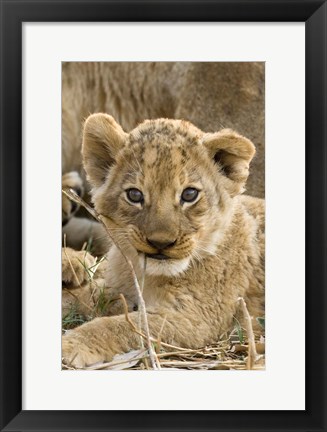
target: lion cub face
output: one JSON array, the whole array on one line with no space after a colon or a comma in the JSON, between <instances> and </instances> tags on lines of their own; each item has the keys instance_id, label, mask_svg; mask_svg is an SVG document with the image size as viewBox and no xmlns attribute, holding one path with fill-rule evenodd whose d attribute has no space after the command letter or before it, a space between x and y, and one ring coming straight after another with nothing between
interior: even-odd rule
<instances>
[{"instance_id":1,"label":"lion cub face","mask_svg":"<svg viewBox=\"0 0 327 432\"><path fill-rule=\"evenodd\" d=\"M86 120L83 139L83 151L84 166L93 189L93 200L97 211L112 220L116 226L113 232L117 240L128 241L140 255L140 259L147 255L147 272L156 275L175 275L186 270L193 260L200 260L208 254L214 254L216 249L232 216L233 208L233 197L242 191L248 175L249 164L254 154L254 146L250 141L230 130L224 130L211 134L204 133L188 122L169 119L147 120L127 135L111 116L104 114L93 114Z\"/></svg>"}]
</instances>

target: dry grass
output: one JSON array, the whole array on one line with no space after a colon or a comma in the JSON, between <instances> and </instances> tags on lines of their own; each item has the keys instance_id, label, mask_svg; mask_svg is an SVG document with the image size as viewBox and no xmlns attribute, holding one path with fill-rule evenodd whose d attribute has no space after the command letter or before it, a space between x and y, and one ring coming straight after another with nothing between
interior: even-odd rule
<instances>
[{"instance_id":1,"label":"dry grass","mask_svg":"<svg viewBox=\"0 0 327 432\"><path fill-rule=\"evenodd\" d=\"M196 349L188 349L167 344L160 340L160 334L156 339L151 337L147 321L147 316L142 293L142 282L140 286L131 262L122 252L134 278L135 288L138 295L139 328L129 319L127 306L123 295L120 296L124 306L126 320L130 325L132 330L140 336L140 349L116 356L111 362L95 364L84 368L86 370L143 370L147 369L164 370L265 370L265 362L264 318L256 318L262 326L262 334L255 336L253 332L252 321L243 298L239 299L247 328L242 328L236 319L235 326L232 332L224 335L214 344ZM84 317L74 312L74 307L63 319L63 330L71 329L104 313L106 309L105 307L99 314L98 303L88 316ZM109 236L115 243L107 226L99 215L89 206L71 189L62 191L72 200L81 205L97 220L103 224ZM103 298L100 303L108 303L108 299ZM63 369L75 369L63 364ZM96 283L93 279L89 282Z\"/></svg>"},{"instance_id":2,"label":"dry grass","mask_svg":"<svg viewBox=\"0 0 327 432\"><path fill-rule=\"evenodd\" d=\"M160 363L160 370L248 370L248 354L249 346L246 341L243 345L238 342L233 342L233 337L228 338L211 345L197 349L184 349L170 350L164 347L157 353L157 357ZM139 349L128 353L117 356L110 362L97 364L83 368L87 370L146 370L143 359L150 359L146 349ZM254 370L265 370L265 354L259 354L251 369ZM257 345L259 351L264 353L264 342L258 340ZM66 366L62 369L73 369Z\"/></svg>"}]
</instances>

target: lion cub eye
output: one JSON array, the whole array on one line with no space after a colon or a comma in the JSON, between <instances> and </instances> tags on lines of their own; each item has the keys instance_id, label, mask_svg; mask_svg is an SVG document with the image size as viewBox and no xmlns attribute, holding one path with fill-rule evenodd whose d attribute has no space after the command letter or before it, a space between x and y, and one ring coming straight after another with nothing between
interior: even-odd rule
<instances>
[{"instance_id":1,"label":"lion cub eye","mask_svg":"<svg viewBox=\"0 0 327 432\"><path fill-rule=\"evenodd\" d=\"M182 202L193 202L198 196L198 190L194 188L186 188L182 193L181 198Z\"/></svg>"},{"instance_id":2,"label":"lion cub eye","mask_svg":"<svg viewBox=\"0 0 327 432\"><path fill-rule=\"evenodd\" d=\"M131 189L126 190L126 194L128 199L133 203L142 203L144 199L143 193L139 190L135 188L131 188Z\"/></svg>"}]
</instances>

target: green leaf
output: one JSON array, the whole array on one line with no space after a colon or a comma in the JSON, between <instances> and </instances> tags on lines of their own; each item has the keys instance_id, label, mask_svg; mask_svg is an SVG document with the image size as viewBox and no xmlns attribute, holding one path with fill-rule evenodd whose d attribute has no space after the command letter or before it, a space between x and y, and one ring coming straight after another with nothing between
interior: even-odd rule
<instances>
[{"instance_id":1,"label":"green leaf","mask_svg":"<svg viewBox=\"0 0 327 432\"><path fill-rule=\"evenodd\" d=\"M243 330L238 320L234 317L235 324L238 337L241 344L243 344L244 339L244 335Z\"/></svg>"},{"instance_id":2,"label":"green leaf","mask_svg":"<svg viewBox=\"0 0 327 432\"><path fill-rule=\"evenodd\" d=\"M265 317L257 317L256 319L257 321L264 330L265 328Z\"/></svg>"}]
</instances>

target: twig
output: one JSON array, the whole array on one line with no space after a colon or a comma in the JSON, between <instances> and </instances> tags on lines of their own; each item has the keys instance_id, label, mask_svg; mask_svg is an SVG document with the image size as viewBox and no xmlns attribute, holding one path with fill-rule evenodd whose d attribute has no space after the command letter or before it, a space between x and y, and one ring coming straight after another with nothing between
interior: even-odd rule
<instances>
[{"instance_id":1,"label":"twig","mask_svg":"<svg viewBox=\"0 0 327 432\"><path fill-rule=\"evenodd\" d=\"M78 285L81 287L81 285L77 276L75 270L69 257L66 250L66 234L64 234L64 253L67 259L72 271Z\"/></svg>"},{"instance_id":2,"label":"twig","mask_svg":"<svg viewBox=\"0 0 327 432\"><path fill-rule=\"evenodd\" d=\"M158 363L156 360L155 352L151 343L151 338L148 323L145 304L138 281L137 276L135 272L134 267L131 261L116 241L110 230L105 222L107 219L107 222L112 222L110 218L99 214L83 200L77 195L73 189L68 188L62 190L63 192L68 198L81 205L98 221L102 223L108 235L114 244L120 252L125 260L130 269L133 278L134 284L138 297L138 305L143 317L143 321L149 353L151 364L153 369L158 369Z\"/></svg>"},{"instance_id":3,"label":"twig","mask_svg":"<svg viewBox=\"0 0 327 432\"><path fill-rule=\"evenodd\" d=\"M197 354L205 356L205 354L203 354L197 350L192 349L181 352L181 351L163 352L156 355L160 358L162 357L175 356L183 356L189 354Z\"/></svg>"},{"instance_id":4,"label":"twig","mask_svg":"<svg viewBox=\"0 0 327 432\"><path fill-rule=\"evenodd\" d=\"M238 300L241 304L242 310L245 320L246 328L248 339L248 345L249 343L248 352L247 367L248 369L252 369L258 357L255 344L255 339L252 326L251 318L249 313L245 302L243 297L239 297Z\"/></svg>"},{"instance_id":5,"label":"twig","mask_svg":"<svg viewBox=\"0 0 327 432\"><path fill-rule=\"evenodd\" d=\"M157 353L159 353L161 349L161 337L165 323L166 323L167 315L165 315L163 320L162 325L158 334L157 339L158 343L157 344Z\"/></svg>"},{"instance_id":6,"label":"twig","mask_svg":"<svg viewBox=\"0 0 327 432\"><path fill-rule=\"evenodd\" d=\"M120 299L122 300L123 304L125 317L127 322L131 325L133 331L134 331L143 338L146 339L146 335L139 330L137 328L133 322L130 319L128 312L128 307L125 298L123 294L120 294ZM185 352L189 352L190 350L189 349L180 347L173 345L167 343L161 342L162 347L171 348L177 350L182 354ZM158 344L158 340L152 337L151 336L151 341ZM158 357L160 356L159 354Z\"/></svg>"},{"instance_id":7,"label":"twig","mask_svg":"<svg viewBox=\"0 0 327 432\"><path fill-rule=\"evenodd\" d=\"M136 360L139 361L148 357L141 357L141 355L145 354L146 351L147 353L147 349L144 349L144 351L139 352L138 356L135 357L137 358L132 358L124 360L114 361L102 363L84 367L80 369L87 370L98 370L123 364L129 363Z\"/></svg>"},{"instance_id":8,"label":"twig","mask_svg":"<svg viewBox=\"0 0 327 432\"><path fill-rule=\"evenodd\" d=\"M168 361L163 361L162 364L163 367L168 366L178 367L187 368L202 369L206 369L213 368L213 367L221 365L221 362L217 360L217 361L200 362L184 361L174 361L166 360Z\"/></svg>"},{"instance_id":9,"label":"twig","mask_svg":"<svg viewBox=\"0 0 327 432\"><path fill-rule=\"evenodd\" d=\"M122 300L123 304L125 317L127 322L129 323L132 328L133 331L139 335L144 339L147 340L147 336L139 330L130 318L129 316L127 303L123 294L120 294L120 299ZM156 365L160 370L160 364L156 353L154 353L157 364ZM151 341L155 342L157 341L152 338L150 338ZM150 356L150 351L149 354Z\"/></svg>"},{"instance_id":10,"label":"twig","mask_svg":"<svg viewBox=\"0 0 327 432\"><path fill-rule=\"evenodd\" d=\"M83 301L76 295L67 288L64 287L63 290L67 292L69 294L77 301L85 307L91 311L92 315L94 314L94 309L92 308ZM97 313L96 316L98 316Z\"/></svg>"},{"instance_id":11,"label":"twig","mask_svg":"<svg viewBox=\"0 0 327 432\"><path fill-rule=\"evenodd\" d=\"M76 194L74 190L70 188L65 188L61 190L69 199L78 204L83 206L94 218L100 222L101 222L96 211L83 200L80 196Z\"/></svg>"},{"instance_id":12,"label":"twig","mask_svg":"<svg viewBox=\"0 0 327 432\"><path fill-rule=\"evenodd\" d=\"M144 285L145 280L146 264L146 257L144 253L143 258L144 258L143 265L143 270L141 282L140 286L142 295L143 295ZM142 328L142 314L138 304L138 324L139 328ZM148 360L146 357L142 360L144 360L144 364L147 370L148 368L149 370ZM144 341L143 337L140 336L140 340L141 348L144 348Z\"/></svg>"},{"instance_id":13,"label":"twig","mask_svg":"<svg viewBox=\"0 0 327 432\"><path fill-rule=\"evenodd\" d=\"M123 294L121 293L119 296L121 300L123 303L124 312L126 320L129 323L133 330L135 332L143 338L146 338L146 335L139 330L137 328L135 324L131 320L129 316L127 303L125 298Z\"/></svg>"}]
</instances>

